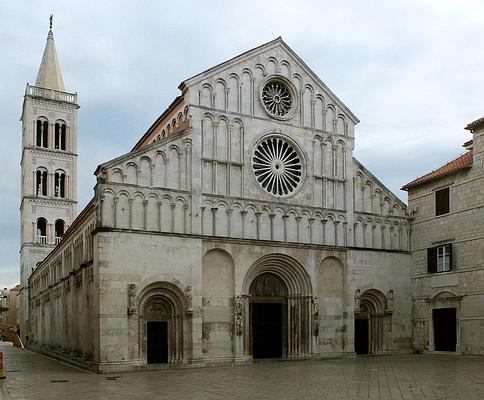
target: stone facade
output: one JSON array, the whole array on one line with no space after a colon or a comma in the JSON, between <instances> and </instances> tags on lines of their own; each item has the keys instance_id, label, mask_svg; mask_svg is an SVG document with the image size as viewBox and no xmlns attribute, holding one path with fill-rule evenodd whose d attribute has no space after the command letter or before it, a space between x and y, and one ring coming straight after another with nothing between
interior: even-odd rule
<instances>
[{"instance_id":1,"label":"stone facade","mask_svg":"<svg viewBox=\"0 0 484 400\"><path fill-rule=\"evenodd\" d=\"M473 132L473 140L465 144L468 153L451 162L437 171L406 185L403 189L408 190L409 209L413 211L411 244L412 252L413 342L414 349L421 352L445 350L465 354L484 354L484 212L484 166L483 162L484 140L484 124L479 120L466 127ZM441 249L445 247L450 251L449 266L441 265L440 271L429 269L429 259L440 255L428 250L434 248ZM436 215L437 200L438 192L445 194L447 187L450 203L447 212ZM455 337L447 338L441 335L443 331L451 332ZM450 312L450 315L439 317L442 312ZM446 347L446 340L451 340Z\"/></svg>"},{"instance_id":2,"label":"stone facade","mask_svg":"<svg viewBox=\"0 0 484 400\"><path fill-rule=\"evenodd\" d=\"M356 337L362 352L410 351L411 327L409 230L405 205L353 157L356 117L281 39L276 39L181 83L181 94L128 153L98 166L94 198L70 227L59 244L33 272L28 282L31 290L30 346L81 364L99 372L132 370L162 364L206 365L220 363L249 362L254 358L314 358L354 354Z\"/></svg>"}]
</instances>

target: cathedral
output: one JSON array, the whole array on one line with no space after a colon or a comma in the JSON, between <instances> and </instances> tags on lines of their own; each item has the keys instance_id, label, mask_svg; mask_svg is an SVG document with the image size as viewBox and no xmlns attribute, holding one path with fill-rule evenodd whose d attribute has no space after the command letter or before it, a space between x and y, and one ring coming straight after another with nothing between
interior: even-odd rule
<instances>
[{"instance_id":1,"label":"cathedral","mask_svg":"<svg viewBox=\"0 0 484 400\"><path fill-rule=\"evenodd\" d=\"M97 166L93 200L77 215L77 94L66 92L52 34L50 29L36 84L26 88L22 116L21 284L22 336L29 348L98 372L129 371L175 365L199 366L245 363L258 359L302 359L412 351L412 293L409 213L406 206L353 156L358 119L280 37L180 82L180 94L135 142L131 151Z\"/></svg>"}]
</instances>

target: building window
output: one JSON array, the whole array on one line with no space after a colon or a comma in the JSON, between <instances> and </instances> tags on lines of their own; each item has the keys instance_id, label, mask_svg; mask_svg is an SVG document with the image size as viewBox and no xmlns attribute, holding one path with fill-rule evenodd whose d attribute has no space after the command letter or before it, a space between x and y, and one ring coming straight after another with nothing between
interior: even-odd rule
<instances>
[{"instance_id":1,"label":"building window","mask_svg":"<svg viewBox=\"0 0 484 400\"><path fill-rule=\"evenodd\" d=\"M44 244L48 243L47 242L47 221L43 218L39 218L37 221L37 243Z\"/></svg>"},{"instance_id":2,"label":"building window","mask_svg":"<svg viewBox=\"0 0 484 400\"><path fill-rule=\"evenodd\" d=\"M39 170L36 173L36 188L37 196L47 196L47 171L43 171Z\"/></svg>"},{"instance_id":3,"label":"building window","mask_svg":"<svg viewBox=\"0 0 484 400\"><path fill-rule=\"evenodd\" d=\"M450 209L450 188L448 187L443 189L442 189L435 192L435 204L436 216L444 214L449 213Z\"/></svg>"},{"instance_id":4,"label":"building window","mask_svg":"<svg viewBox=\"0 0 484 400\"><path fill-rule=\"evenodd\" d=\"M58 197L65 198L65 182L66 178L65 173L61 172L56 172L55 175L55 188L54 193L55 197Z\"/></svg>"},{"instance_id":5,"label":"building window","mask_svg":"<svg viewBox=\"0 0 484 400\"><path fill-rule=\"evenodd\" d=\"M55 223L55 243L58 244L61 240L62 237L64 233L65 228L65 224L63 220L57 220Z\"/></svg>"},{"instance_id":6,"label":"building window","mask_svg":"<svg viewBox=\"0 0 484 400\"><path fill-rule=\"evenodd\" d=\"M452 267L452 244L447 244L427 249L427 256L428 272L431 273L451 271Z\"/></svg>"},{"instance_id":7,"label":"building window","mask_svg":"<svg viewBox=\"0 0 484 400\"><path fill-rule=\"evenodd\" d=\"M46 121L41 120L37 120L36 127L36 146L38 147L42 147L47 148L48 146L48 122Z\"/></svg>"},{"instance_id":8,"label":"building window","mask_svg":"<svg viewBox=\"0 0 484 400\"><path fill-rule=\"evenodd\" d=\"M62 150L66 150L66 124L65 124L61 122L57 122L55 125L55 149Z\"/></svg>"}]
</instances>

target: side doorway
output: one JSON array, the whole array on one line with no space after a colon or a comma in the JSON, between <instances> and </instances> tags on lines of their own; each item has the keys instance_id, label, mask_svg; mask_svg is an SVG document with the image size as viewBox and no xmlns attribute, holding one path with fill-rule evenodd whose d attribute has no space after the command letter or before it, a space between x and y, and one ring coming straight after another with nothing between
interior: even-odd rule
<instances>
[{"instance_id":1,"label":"side doorway","mask_svg":"<svg viewBox=\"0 0 484 400\"><path fill-rule=\"evenodd\" d=\"M435 351L444 351L455 352L457 343L456 308L437 308L439 309L432 309L434 337L434 347Z\"/></svg>"},{"instance_id":2,"label":"side doorway","mask_svg":"<svg viewBox=\"0 0 484 400\"><path fill-rule=\"evenodd\" d=\"M147 321L147 364L158 363L168 363L168 321Z\"/></svg>"},{"instance_id":3,"label":"side doorway","mask_svg":"<svg viewBox=\"0 0 484 400\"><path fill-rule=\"evenodd\" d=\"M367 313L359 313L355 318L355 341L354 345L356 354L369 354L369 322L368 318Z\"/></svg>"}]
</instances>

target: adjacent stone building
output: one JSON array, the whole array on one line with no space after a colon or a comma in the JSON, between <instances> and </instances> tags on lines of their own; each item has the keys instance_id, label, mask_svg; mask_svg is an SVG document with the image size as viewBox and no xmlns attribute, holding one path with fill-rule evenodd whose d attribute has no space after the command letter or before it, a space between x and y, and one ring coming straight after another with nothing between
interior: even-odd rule
<instances>
[{"instance_id":1,"label":"adjacent stone building","mask_svg":"<svg viewBox=\"0 0 484 400\"><path fill-rule=\"evenodd\" d=\"M467 152L443 166L409 183L402 188L408 191L409 208L413 215L411 223L412 230L411 242L412 254L413 334L413 346L416 351L448 351L466 354L484 354L484 154L484 117L471 123L465 128L473 134L472 139L464 144Z\"/></svg>"},{"instance_id":2,"label":"adjacent stone building","mask_svg":"<svg viewBox=\"0 0 484 400\"><path fill-rule=\"evenodd\" d=\"M255 358L306 358L411 350L411 326L409 229L405 205L353 157L356 117L280 37L180 83L181 93L135 144L130 152L97 167L94 197L70 226L60 242L34 270L28 281L30 295L29 346L101 372L132 370L166 363L198 365L247 362ZM74 119L77 102L75 98L66 102ZM35 230L26 236L38 241ZM34 141L34 132L23 129Z\"/></svg>"}]
</instances>

